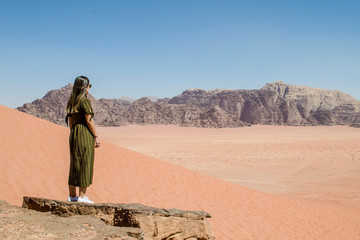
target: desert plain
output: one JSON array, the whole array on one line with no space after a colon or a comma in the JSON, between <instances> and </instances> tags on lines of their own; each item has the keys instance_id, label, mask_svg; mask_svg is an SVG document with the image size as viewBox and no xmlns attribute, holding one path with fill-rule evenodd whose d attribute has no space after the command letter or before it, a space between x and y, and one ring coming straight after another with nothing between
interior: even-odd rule
<instances>
[{"instance_id":1,"label":"desert plain","mask_svg":"<svg viewBox=\"0 0 360 240\"><path fill-rule=\"evenodd\" d=\"M236 184L261 191L314 201L324 201L352 205L360 207L360 129L343 126L312 126L304 127L255 125L251 127L210 129L211 128L195 128L172 126L134 126L98 128L103 139L118 145L156 158L177 165Z\"/></svg>"},{"instance_id":2,"label":"desert plain","mask_svg":"<svg viewBox=\"0 0 360 240\"><path fill-rule=\"evenodd\" d=\"M334 240L356 240L360 239L360 151L360 129L339 126L331 127L305 127L259 126L231 129L212 129L184 128L173 126L129 126L116 128L99 128L101 147L96 149L95 160L94 181L86 194L97 203L137 203L162 208L177 208L187 210L202 210L211 214L210 224L218 240L262 239L301 240L319 239ZM62 200L66 200L68 195L67 184L69 165L68 128L1 106L0 107L0 199L17 206L21 205L23 196L34 196Z\"/></svg>"}]
</instances>

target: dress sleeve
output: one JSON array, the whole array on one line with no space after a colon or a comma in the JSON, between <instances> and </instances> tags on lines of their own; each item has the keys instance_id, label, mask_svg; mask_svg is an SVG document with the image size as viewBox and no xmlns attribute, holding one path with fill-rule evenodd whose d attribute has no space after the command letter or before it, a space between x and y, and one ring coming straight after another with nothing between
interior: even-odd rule
<instances>
[{"instance_id":1,"label":"dress sleeve","mask_svg":"<svg viewBox=\"0 0 360 240\"><path fill-rule=\"evenodd\" d=\"M83 111L84 111L85 115L90 114L91 116L90 121L94 116L94 112L92 108L91 102L89 98L84 98L81 100L81 104L80 106Z\"/></svg>"}]
</instances>

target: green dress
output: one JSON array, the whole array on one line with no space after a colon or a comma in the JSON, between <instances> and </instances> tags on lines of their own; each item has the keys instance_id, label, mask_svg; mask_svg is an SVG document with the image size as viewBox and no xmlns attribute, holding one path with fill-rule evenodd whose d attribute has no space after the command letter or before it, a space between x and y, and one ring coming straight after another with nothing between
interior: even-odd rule
<instances>
[{"instance_id":1,"label":"green dress","mask_svg":"<svg viewBox=\"0 0 360 240\"><path fill-rule=\"evenodd\" d=\"M70 132L69 140L70 150L70 166L68 182L69 185L80 187L88 187L92 182L93 176L94 154L94 137L91 132L86 122L85 115L90 114L92 119L94 115L90 100L86 96L80 100L78 108L78 112L76 113L68 114L71 116L72 128Z\"/></svg>"}]
</instances>

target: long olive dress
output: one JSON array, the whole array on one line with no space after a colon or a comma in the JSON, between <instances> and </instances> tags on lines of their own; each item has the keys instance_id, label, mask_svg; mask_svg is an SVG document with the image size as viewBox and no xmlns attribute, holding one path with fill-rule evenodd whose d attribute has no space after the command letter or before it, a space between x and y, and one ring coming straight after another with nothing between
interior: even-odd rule
<instances>
[{"instance_id":1,"label":"long olive dress","mask_svg":"<svg viewBox=\"0 0 360 240\"><path fill-rule=\"evenodd\" d=\"M86 96L80 100L78 108L78 112L71 114L72 128L70 132L69 140L70 150L70 166L68 182L69 185L80 187L88 187L92 182L93 176L94 154L94 137L90 131L87 125L85 117L86 114L90 114L92 118L94 115L90 100Z\"/></svg>"}]
</instances>

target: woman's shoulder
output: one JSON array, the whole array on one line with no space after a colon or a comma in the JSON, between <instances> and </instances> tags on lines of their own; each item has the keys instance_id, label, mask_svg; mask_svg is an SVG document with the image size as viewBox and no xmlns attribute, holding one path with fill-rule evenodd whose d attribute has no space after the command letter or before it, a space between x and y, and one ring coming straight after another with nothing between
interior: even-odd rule
<instances>
[{"instance_id":1,"label":"woman's shoulder","mask_svg":"<svg viewBox=\"0 0 360 240\"><path fill-rule=\"evenodd\" d=\"M89 98L85 97L83 97L82 99L81 97L80 103L88 103L86 104L91 103L91 100Z\"/></svg>"},{"instance_id":2,"label":"woman's shoulder","mask_svg":"<svg viewBox=\"0 0 360 240\"><path fill-rule=\"evenodd\" d=\"M89 98L85 97L81 99L80 102L80 106L83 110L84 108L85 113L93 113L91 102Z\"/></svg>"}]
</instances>

